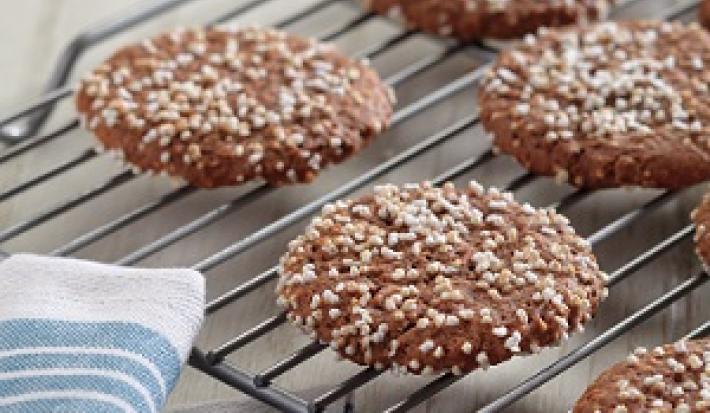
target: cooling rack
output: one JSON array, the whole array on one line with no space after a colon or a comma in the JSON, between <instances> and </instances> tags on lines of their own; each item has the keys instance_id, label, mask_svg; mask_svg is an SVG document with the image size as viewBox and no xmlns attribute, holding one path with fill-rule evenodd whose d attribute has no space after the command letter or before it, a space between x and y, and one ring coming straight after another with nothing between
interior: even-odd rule
<instances>
[{"instance_id":1,"label":"cooling rack","mask_svg":"<svg viewBox=\"0 0 710 413\"><path fill-rule=\"evenodd\" d=\"M292 371L327 349L326 345L316 342L293 347L289 355L254 373L231 358L247 346L276 332L287 321L284 313L269 317L216 346L194 348L188 362L192 367L232 387L281 410L291 412L316 412L334 408L336 402L344 399L343 410L357 410L351 399L352 394L387 373L364 367L312 398L305 399L293 391L274 384L280 377ZM0 153L0 167L30 153L41 153L46 146L78 128L78 119L71 119L38 134L55 106L72 95L74 87L67 84L77 59L88 49L147 20L187 3L192 0L160 0L83 33L71 42L61 56L48 84L47 92L35 102L0 120L0 139L8 144ZM480 133L478 115L467 114L363 172L359 171L331 191L312 199L194 264L193 268L207 273L297 225L320 210L324 204L348 196L429 153L444 150L445 144L466 133ZM419 116L460 92L474 88L494 57L497 45L482 43L466 45L421 34L411 30L399 30L357 49L352 56L374 60L388 54L401 45L422 36L441 45L438 49L402 66L384 78L388 84L407 95L409 82L462 56L473 57L479 63L463 74L397 108L392 122L393 128ZM518 384L510 389L501 388L500 396L483 405L464 409L491 412L504 410L611 342L688 295L706 282L707 276L699 271L680 282L598 335L537 372L519 372ZM134 265L205 229L248 204L262 202L272 193L284 190L258 184L250 186L236 197L145 244L114 262L123 265ZM73 193L69 189L66 197L0 230L0 243L7 243L49 222L61 219L62 215L104 195L108 195L137 178L128 168L108 175L98 186ZM51 256L70 256L107 239L129 226L172 205L178 205L199 190L186 186L179 186L52 249ZM61 162L0 190L0 206L49 181L58 179L105 155L86 148ZM668 191L656 194L645 202L592 232L588 239L594 247L650 215L681 196L680 192ZM692 236L694 228L688 224L609 272L611 289ZM263 272L248 277L246 281L218 294L208 303L206 311L208 318L229 311L227 307L268 286L278 275L273 261ZM411 410L465 377L448 373L434 377L403 399L389 406L386 411L399 412ZM434 184L458 179L495 161L497 157L490 147L433 177ZM316 35L323 41L332 41L345 37L381 17L359 11ZM274 25L282 29L315 18L337 4L355 5L345 0L321 0L296 10ZM284 0L250 0L214 19L209 24L229 21L266 5ZM672 20L686 16L695 8L697 1L670 1L655 17ZM550 204L563 212L589 198L590 192L576 189ZM523 191L539 178L523 172L504 185L507 191ZM710 329L709 321L686 333L688 338L704 337ZM617 10L635 6L652 0L626 0ZM0 260L7 253L0 251Z\"/></svg>"}]
</instances>

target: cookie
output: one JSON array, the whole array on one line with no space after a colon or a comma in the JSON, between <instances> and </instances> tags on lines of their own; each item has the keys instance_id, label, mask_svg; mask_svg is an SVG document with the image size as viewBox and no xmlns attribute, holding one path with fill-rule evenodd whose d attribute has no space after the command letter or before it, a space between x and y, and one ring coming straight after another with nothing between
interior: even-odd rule
<instances>
[{"instance_id":1,"label":"cookie","mask_svg":"<svg viewBox=\"0 0 710 413\"><path fill-rule=\"evenodd\" d=\"M138 169L182 178L195 186L207 188L239 184L254 179L260 179L274 185L309 182L327 165L340 162L359 151L387 126L392 112L393 93L364 62L352 61L328 45L278 31L253 27L239 28L225 26L211 29L179 29L121 49L82 80L76 97L77 107L87 125L106 149L114 151Z\"/></svg>"},{"instance_id":2,"label":"cookie","mask_svg":"<svg viewBox=\"0 0 710 413\"><path fill-rule=\"evenodd\" d=\"M698 20L706 29L710 29L710 0L703 0L699 6L698 13Z\"/></svg>"},{"instance_id":3,"label":"cookie","mask_svg":"<svg viewBox=\"0 0 710 413\"><path fill-rule=\"evenodd\" d=\"M710 268L708 265L710 262L710 192L703 197L700 204L691 214L691 218L696 228L694 236L695 246L696 253L706 268Z\"/></svg>"},{"instance_id":4,"label":"cookie","mask_svg":"<svg viewBox=\"0 0 710 413\"><path fill-rule=\"evenodd\" d=\"M710 364L710 340L705 339L694 341L680 341L675 344L656 347L652 350L637 348L624 362L618 363L605 371L584 393L574 406L573 413L611 412L615 413L650 412L668 412L678 413L705 412L710 410L710 389L708 385L706 369Z\"/></svg>"},{"instance_id":5,"label":"cookie","mask_svg":"<svg viewBox=\"0 0 710 413\"><path fill-rule=\"evenodd\" d=\"M354 200L339 201L325 206L321 215L313 220L304 234L291 242L279 265L278 303L286 309L288 319L322 342L327 343L343 357L360 364L416 374L427 374L448 371L458 374L498 364L517 355L538 352L541 348L558 343L589 320L606 294L605 274L600 271L588 243L577 235L566 218L549 209L538 209L515 202L512 195L493 188L486 191L475 181L464 189L456 189L452 183L436 189L427 183L376 186L373 193Z\"/></svg>"},{"instance_id":6,"label":"cookie","mask_svg":"<svg viewBox=\"0 0 710 413\"><path fill-rule=\"evenodd\" d=\"M538 36L529 35L519 46L502 53L484 78L479 96L481 118L486 129L492 133L495 146L516 158L525 167L537 174L557 177L578 187L595 188L630 186L665 188L680 188L710 179L710 34L696 25L647 21L601 23L581 28L541 30Z\"/></svg>"},{"instance_id":7,"label":"cookie","mask_svg":"<svg viewBox=\"0 0 710 413\"><path fill-rule=\"evenodd\" d=\"M542 0L360 0L365 9L403 21L410 27L441 35L454 37L464 41L470 41L485 38L508 39L517 38L535 31L541 27L561 26L605 18L612 0L572 0L568 1Z\"/></svg>"}]
</instances>

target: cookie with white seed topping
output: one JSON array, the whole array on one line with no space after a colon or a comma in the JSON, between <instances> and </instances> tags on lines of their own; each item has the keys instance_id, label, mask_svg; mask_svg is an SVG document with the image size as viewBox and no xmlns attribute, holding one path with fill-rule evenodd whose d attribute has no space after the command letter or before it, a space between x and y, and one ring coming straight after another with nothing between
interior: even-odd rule
<instances>
[{"instance_id":1,"label":"cookie with white seed topping","mask_svg":"<svg viewBox=\"0 0 710 413\"><path fill-rule=\"evenodd\" d=\"M77 95L77 106L87 126L106 149L116 152L138 169L182 178L193 185L206 188L234 185L257 179L276 185L311 182L322 168L342 161L360 150L387 126L392 112L393 92L366 63L351 60L327 44L266 28L224 26L213 28L177 29L120 49L82 80Z\"/></svg>"},{"instance_id":2,"label":"cookie with white seed topping","mask_svg":"<svg viewBox=\"0 0 710 413\"><path fill-rule=\"evenodd\" d=\"M401 21L411 27L439 35L455 37L466 42L486 38L508 39L518 38L528 33L534 32L541 27L551 27L582 23L604 18L613 0L571 0L567 1L547 0L360 0L365 8Z\"/></svg>"},{"instance_id":3,"label":"cookie with white seed topping","mask_svg":"<svg viewBox=\"0 0 710 413\"><path fill-rule=\"evenodd\" d=\"M691 214L691 218L696 227L694 236L695 248L696 253L707 270L710 266L707 264L710 263L710 193L708 193L702 199L698 207L693 210Z\"/></svg>"},{"instance_id":4,"label":"cookie with white seed topping","mask_svg":"<svg viewBox=\"0 0 710 413\"><path fill-rule=\"evenodd\" d=\"M519 46L502 53L483 81L479 94L481 118L487 130L492 133L495 145L503 152L513 155L525 167L537 174L551 176L579 187L594 188L633 186L664 188L680 188L710 179L710 34L695 24L688 25L651 21L602 22L582 28L541 30L538 36L529 35Z\"/></svg>"},{"instance_id":5,"label":"cookie with white seed topping","mask_svg":"<svg viewBox=\"0 0 710 413\"><path fill-rule=\"evenodd\" d=\"M710 339L681 341L674 344L656 347L650 351L645 348L638 348L623 362L615 364L600 375L575 404L572 413L612 412L617 413L648 412L662 412L685 413L710 411L710 390L707 379L707 370L710 365Z\"/></svg>"},{"instance_id":6,"label":"cookie with white seed topping","mask_svg":"<svg viewBox=\"0 0 710 413\"><path fill-rule=\"evenodd\" d=\"M285 308L289 320L331 347L343 357L364 365L422 374L450 371L457 374L498 364L517 355L538 352L541 348L559 343L589 320L606 294L605 274L600 271L588 243L577 235L566 218L549 209L540 209L514 201L512 195L471 182L467 188L457 189L451 183L439 188L426 183L376 186L374 192L357 199L339 201L325 206L321 215L314 219L303 235L291 242L279 265L278 303Z\"/></svg>"}]
</instances>

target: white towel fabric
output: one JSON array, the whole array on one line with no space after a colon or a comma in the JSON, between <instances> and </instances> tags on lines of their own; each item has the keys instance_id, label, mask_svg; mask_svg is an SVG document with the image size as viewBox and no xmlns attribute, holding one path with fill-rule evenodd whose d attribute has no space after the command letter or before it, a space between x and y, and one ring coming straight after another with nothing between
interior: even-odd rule
<instances>
[{"instance_id":1,"label":"white towel fabric","mask_svg":"<svg viewBox=\"0 0 710 413\"><path fill-rule=\"evenodd\" d=\"M95 263L76 259L54 258L19 253L0 262L0 412L106 412L153 413L161 410L180 373L203 319L205 299L204 278L198 272L187 269L135 269Z\"/></svg>"}]
</instances>

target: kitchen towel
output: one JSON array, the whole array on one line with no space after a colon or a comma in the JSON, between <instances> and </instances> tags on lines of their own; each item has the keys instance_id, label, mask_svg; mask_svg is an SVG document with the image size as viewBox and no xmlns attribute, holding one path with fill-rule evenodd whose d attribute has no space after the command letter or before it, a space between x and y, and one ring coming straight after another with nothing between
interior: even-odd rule
<instances>
[{"instance_id":1,"label":"kitchen towel","mask_svg":"<svg viewBox=\"0 0 710 413\"><path fill-rule=\"evenodd\" d=\"M197 272L187 269L135 269L71 259L19 254L0 261L0 412L93 412L152 413L160 411L176 382L203 319L205 299L204 277Z\"/></svg>"}]
</instances>

